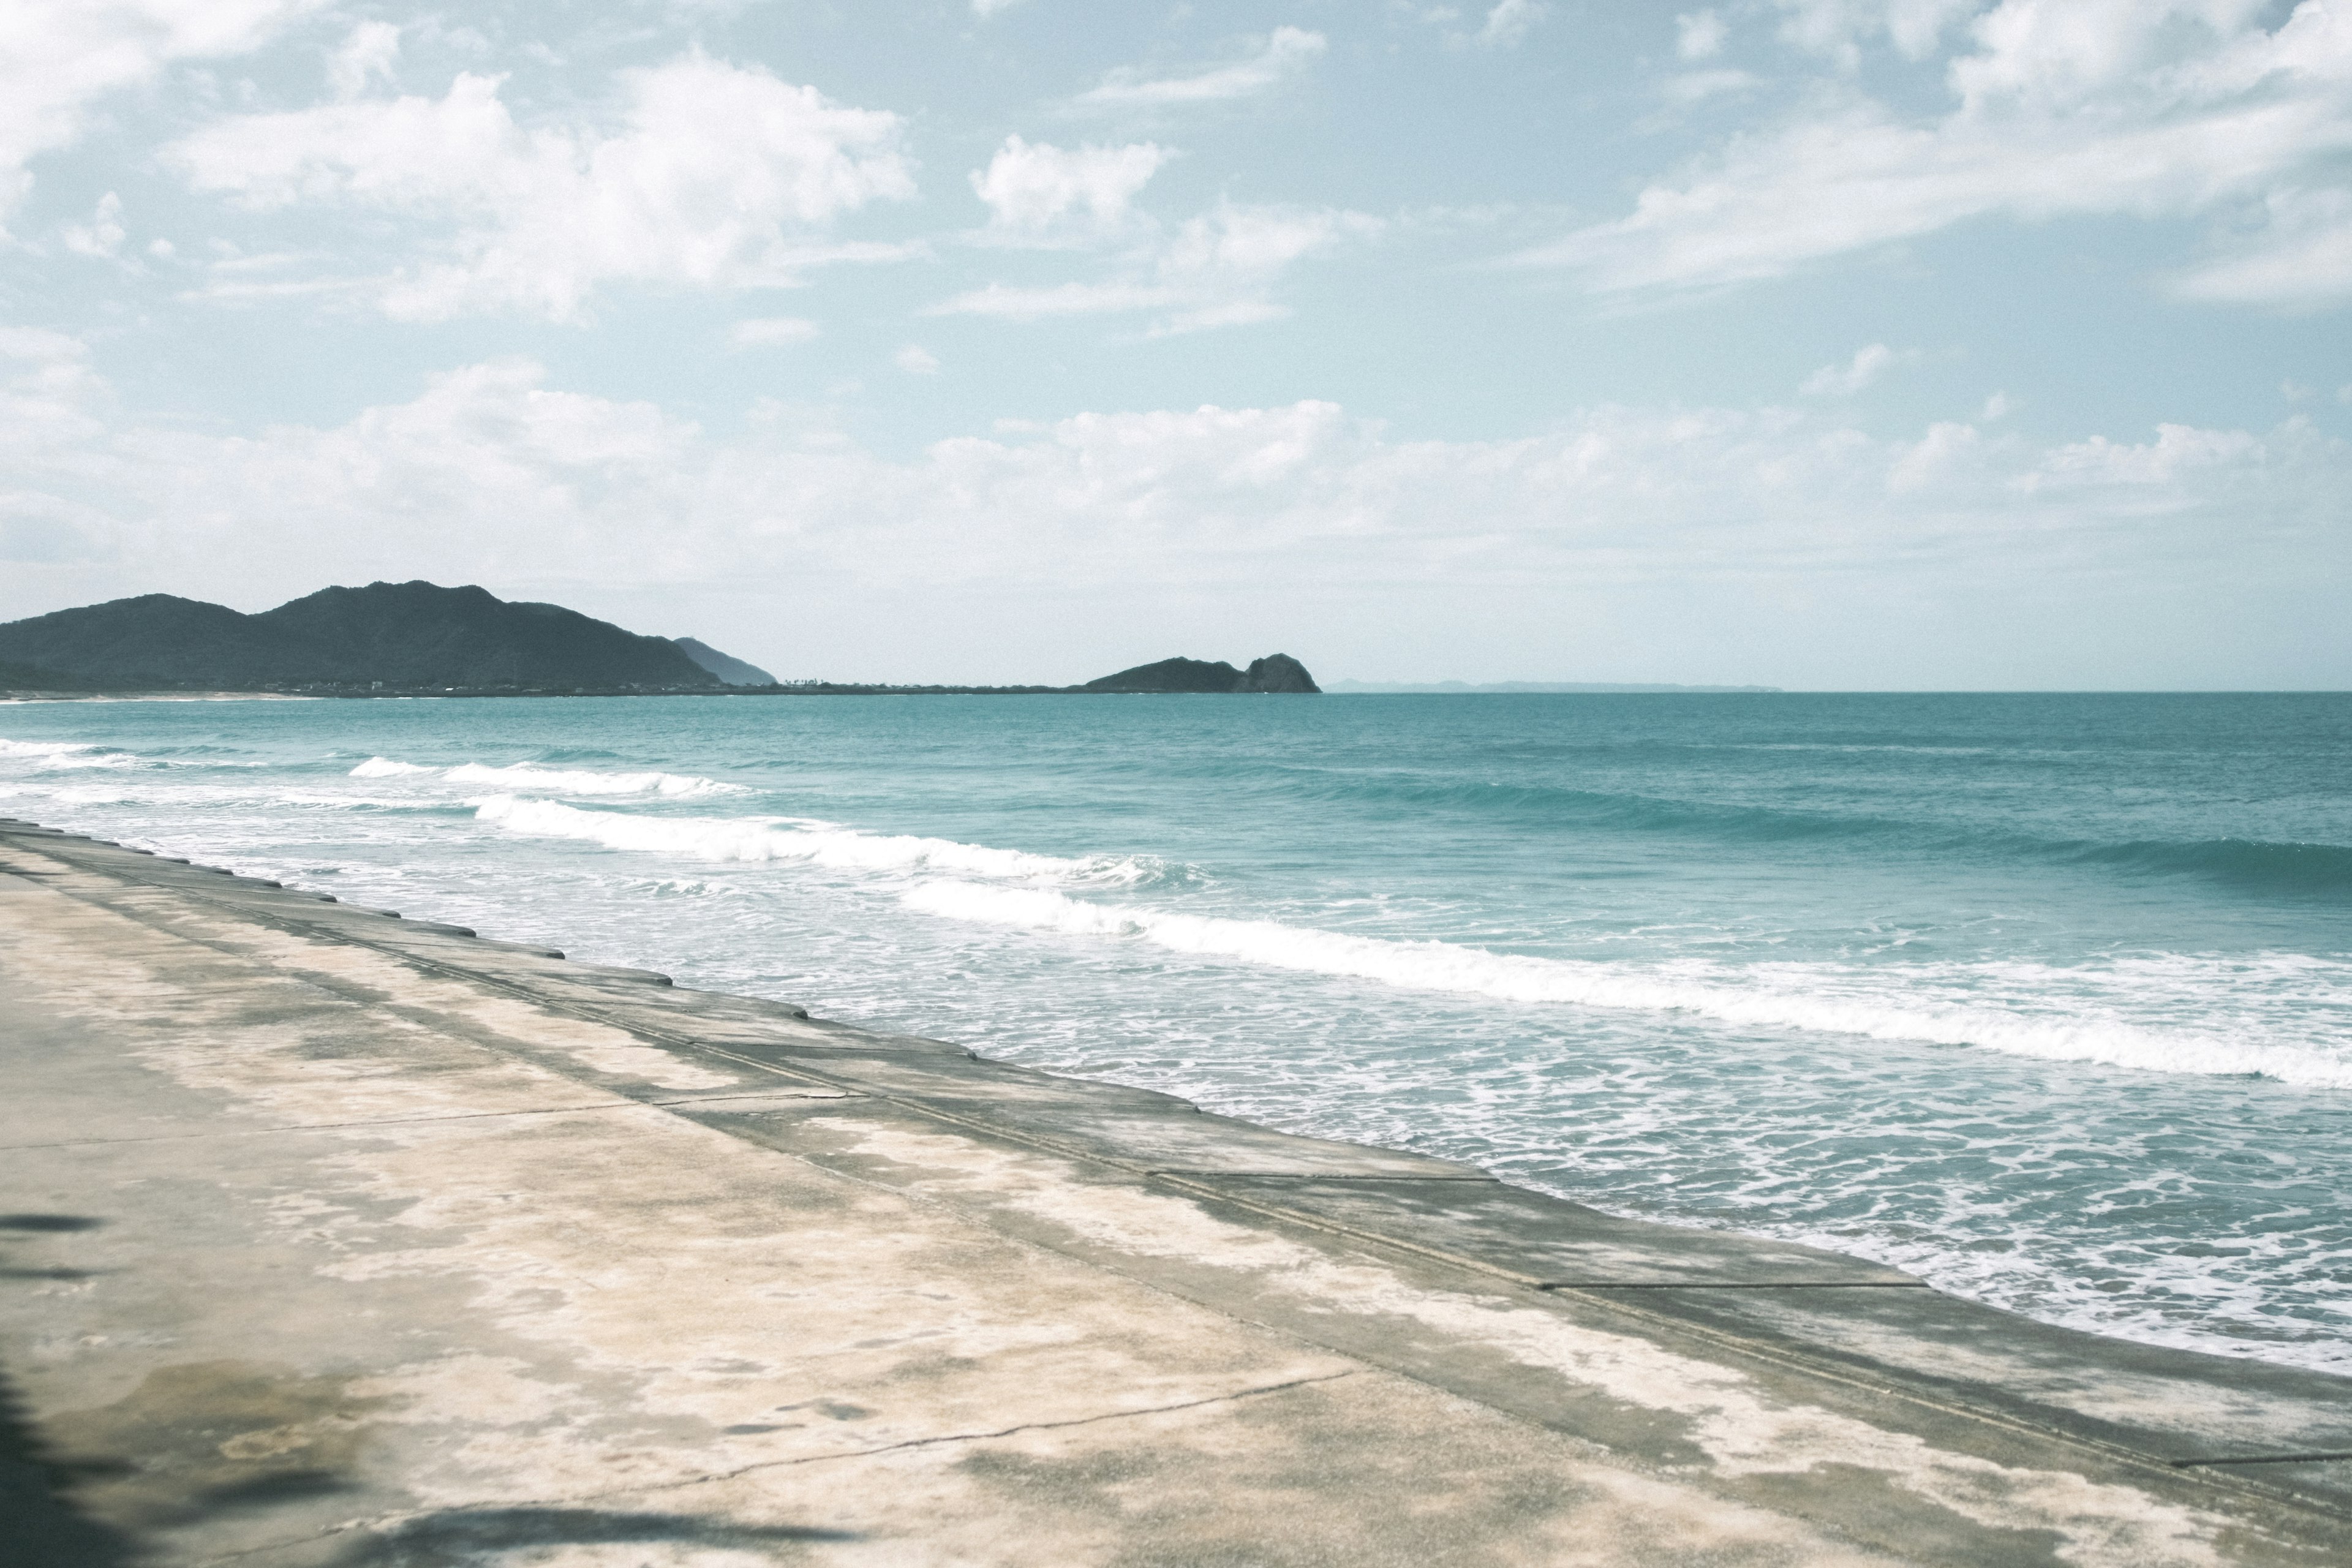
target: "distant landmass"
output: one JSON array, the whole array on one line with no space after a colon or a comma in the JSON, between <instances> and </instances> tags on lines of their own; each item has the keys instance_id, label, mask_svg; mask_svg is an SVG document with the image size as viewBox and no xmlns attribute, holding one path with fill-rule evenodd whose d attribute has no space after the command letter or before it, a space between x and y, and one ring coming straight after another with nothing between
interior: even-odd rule
<instances>
[{"instance_id":1,"label":"distant landmass","mask_svg":"<svg viewBox=\"0 0 2352 1568\"><path fill-rule=\"evenodd\" d=\"M1315 694L1321 690L1302 664L1286 655L1276 654L1254 660L1245 671L1227 663L1175 658L1137 667L1085 683L1078 690L1099 693L1254 693Z\"/></svg>"},{"instance_id":2,"label":"distant landmass","mask_svg":"<svg viewBox=\"0 0 2352 1568\"><path fill-rule=\"evenodd\" d=\"M1326 689L1334 694L1435 694L1440 695L1522 693L1775 693L1783 689L1767 686L1726 686L1623 683L1582 683L1517 681L1475 684L1456 680L1433 683L1382 683L1343 679L1332 682Z\"/></svg>"},{"instance_id":3,"label":"distant landmass","mask_svg":"<svg viewBox=\"0 0 2352 1568\"><path fill-rule=\"evenodd\" d=\"M1180 658L1140 666L1076 687L912 686L803 680L784 682L694 637L647 637L552 604L502 601L478 586L447 587L415 581L326 589L256 615L162 593L116 600L0 625L0 692L52 696L186 691L264 692L341 696L696 693L738 695L877 695L1101 693L1316 693L1318 688L1299 660L1279 653L1255 660L1246 668Z\"/></svg>"},{"instance_id":4,"label":"distant landmass","mask_svg":"<svg viewBox=\"0 0 2352 1568\"><path fill-rule=\"evenodd\" d=\"M0 664L15 667L0 679L16 690L175 689L349 692L686 690L720 687L725 681L676 641L637 634L552 604L502 601L478 586L448 587L419 581L329 588L257 615L159 593L0 624Z\"/></svg>"},{"instance_id":5,"label":"distant landmass","mask_svg":"<svg viewBox=\"0 0 2352 1568\"><path fill-rule=\"evenodd\" d=\"M689 637L671 639L697 664L724 685L739 687L765 687L778 684L775 678L765 670L723 653L695 638Z\"/></svg>"}]
</instances>

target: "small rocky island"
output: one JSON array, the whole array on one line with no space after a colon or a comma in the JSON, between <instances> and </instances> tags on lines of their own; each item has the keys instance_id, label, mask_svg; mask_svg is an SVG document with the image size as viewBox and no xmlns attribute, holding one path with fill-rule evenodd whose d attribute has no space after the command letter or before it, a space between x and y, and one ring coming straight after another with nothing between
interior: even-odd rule
<instances>
[{"instance_id":1,"label":"small rocky island","mask_svg":"<svg viewBox=\"0 0 2352 1568\"><path fill-rule=\"evenodd\" d=\"M1319 689L1298 660L1276 653L1247 667L1178 658L1138 667L1076 687L919 686L778 680L768 672L693 638L645 636L556 605L502 601L478 586L448 587L414 581L325 589L257 615L163 593L116 600L0 625L0 693L48 697L207 691L349 697L444 695L858 695L1123 693L1316 693Z\"/></svg>"},{"instance_id":2,"label":"small rocky island","mask_svg":"<svg viewBox=\"0 0 2352 1568\"><path fill-rule=\"evenodd\" d=\"M1244 671L1226 663L1173 658L1129 669L1086 683L1077 689L1097 693L1250 693L1318 694L1320 689L1303 665L1291 657L1278 653L1254 660Z\"/></svg>"}]
</instances>

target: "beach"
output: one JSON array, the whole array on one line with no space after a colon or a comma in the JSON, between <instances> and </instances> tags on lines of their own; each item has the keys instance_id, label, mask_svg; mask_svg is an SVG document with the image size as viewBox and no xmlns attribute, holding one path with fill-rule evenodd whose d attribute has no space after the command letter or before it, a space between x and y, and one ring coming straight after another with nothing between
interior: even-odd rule
<instances>
[{"instance_id":1,"label":"beach","mask_svg":"<svg viewBox=\"0 0 2352 1568\"><path fill-rule=\"evenodd\" d=\"M2097 1338L1955 1300L1883 1266L1798 1245L1610 1217L1424 1155L1276 1133L1160 1095L987 1062L951 1044L809 1019L791 1005L706 992L21 824L0 825L0 1001L9 1038L5 1357L21 1518L56 1562L1230 1563L2319 1563L2352 1542L2352 1386L2325 1373Z\"/></svg>"},{"instance_id":2,"label":"beach","mask_svg":"<svg viewBox=\"0 0 2352 1568\"><path fill-rule=\"evenodd\" d=\"M1866 1258L1973 1300L2101 1335L2352 1373L2352 700L2329 697L1538 695L1310 699L884 698L22 704L0 721L0 813L675 976L685 986L791 1003L881 1030L949 1037L993 1059L1164 1093L1258 1124L1463 1163L1618 1216L1766 1237Z\"/></svg>"}]
</instances>

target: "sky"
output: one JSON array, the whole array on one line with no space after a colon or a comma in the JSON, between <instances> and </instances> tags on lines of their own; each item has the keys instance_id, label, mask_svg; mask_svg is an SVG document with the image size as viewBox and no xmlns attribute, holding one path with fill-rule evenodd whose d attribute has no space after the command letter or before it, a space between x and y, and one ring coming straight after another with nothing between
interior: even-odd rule
<instances>
[{"instance_id":1,"label":"sky","mask_svg":"<svg viewBox=\"0 0 2352 1568\"><path fill-rule=\"evenodd\" d=\"M791 679L1068 683L1156 658L1296 655L1323 679L1719 682L1820 689L2352 689L2352 0L1730 0L1712 6L1532 1L669 0L400 5L310 0L12 0L0 30L0 620L151 591L259 609L331 584L423 578L564 604L646 632L694 636Z\"/></svg>"}]
</instances>

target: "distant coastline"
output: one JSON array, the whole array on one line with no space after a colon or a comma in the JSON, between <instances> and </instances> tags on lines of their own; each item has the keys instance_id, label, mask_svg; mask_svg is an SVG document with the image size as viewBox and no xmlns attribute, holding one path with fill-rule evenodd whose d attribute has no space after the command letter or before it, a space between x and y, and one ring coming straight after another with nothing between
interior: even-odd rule
<instances>
[{"instance_id":1,"label":"distant coastline","mask_svg":"<svg viewBox=\"0 0 2352 1568\"><path fill-rule=\"evenodd\" d=\"M256 615L164 594L150 594L0 624L0 695L37 700L270 695L345 699L679 695L825 696L1025 695L1052 693L1316 695L1320 690L1303 663L1283 653L1265 655L1243 667L1179 656L1071 686L862 683L812 679L783 681L697 638L644 636L560 605L500 600L476 584L451 588L419 580L325 589Z\"/></svg>"},{"instance_id":2,"label":"distant coastline","mask_svg":"<svg viewBox=\"0 0 2352 1568\"><path fill-rule=\"evenodd\" d=\"M1758 685L1688 685L1656 683L1593 683L1517 681L1473 683L1453 680L1433 683L1373 682L1343 679L1331 682L1323 689L1329 694L1485 695L1502 694L1778 694L1784 689Z\"/></svg>"}]
</instances>

